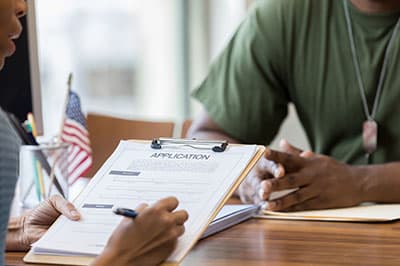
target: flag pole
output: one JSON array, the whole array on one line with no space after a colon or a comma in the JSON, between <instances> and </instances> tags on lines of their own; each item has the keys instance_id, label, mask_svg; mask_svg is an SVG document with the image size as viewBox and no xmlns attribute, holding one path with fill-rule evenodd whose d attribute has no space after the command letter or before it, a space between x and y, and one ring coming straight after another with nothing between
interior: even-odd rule
<instances>
[{"instance_id":1,"label":"flag pole","mask_svg":"<svg viewBox=\"0 0 400 266\"><path fill-rule=\"evenodd\" d=\"M67 83L67 90L63 107L64 107L63 110L61 124L60 130L58 135L57 140L60 144L61 141L61 138L63 130L66 117L67 105L68 105L69 97L70 92L72 87L73 73L69 73Z\"/></svg>"},{"instance_id":2,"label":"flag pole","mask_svg":"<svg viewBox=\"0 0 400 266\"><path fill-rule=\"evenodd\" d=\"M64 101L62 117L60 129L58 136L56 136L55 140L55 144L61 145L62 141L62 133L63 131L66 118L67 105L68 105L70 90L71 92L73 74L71 71L68 76L67 86L67 90ZM48 192L48 196L50 196L52 188L52 186L54 183L63 197L65 195L64 194L63 190L58 181L56 177L55 170L58 160L58 158L55 158L53 163L51 167L51 170L49 178L50 178L50 183Z\"/></svg>"}]
</instances>

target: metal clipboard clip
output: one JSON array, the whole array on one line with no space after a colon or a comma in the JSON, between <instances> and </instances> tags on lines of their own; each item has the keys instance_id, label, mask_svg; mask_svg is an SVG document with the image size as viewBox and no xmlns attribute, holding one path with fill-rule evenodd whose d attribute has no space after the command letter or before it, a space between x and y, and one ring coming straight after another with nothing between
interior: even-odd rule
<instances>
[{"instance_id":1,"label":"metal clipboard clip","mask_svg":"<svg viewBox=\"0 0 400 266\"><path fill-rule=\"evenodd\" d=\"M224 152L226 149L228 145L228 141L219 141L207 140L185 139L162 138L157 138L153 139L151 144L151 148L156 149L162 149L162 147L169 146L169 145L174 146L185 146L190 147L196 149L207 150L211 150L215 152Z\"/></svg>"}]
</instances>

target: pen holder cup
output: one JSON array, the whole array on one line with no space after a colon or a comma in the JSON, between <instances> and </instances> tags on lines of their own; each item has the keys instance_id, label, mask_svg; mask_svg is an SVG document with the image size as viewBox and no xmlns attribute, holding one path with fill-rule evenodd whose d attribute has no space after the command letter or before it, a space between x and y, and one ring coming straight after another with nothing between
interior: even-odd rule
<instances>
[{"instance_id":1,"label":"pen holder cup","mask_svg":"<svg viewBox=\"0 0 400 266\"><path fill-rule=\"evenodd\" d=\"M27 145L21 146L20 151L18 190L19 205L24 209L29 209L33 208L41 202L49 198L50 196L59 194L68 199L68 149L69 145L64 143L58 143L56 144L44 144L39 146Z\"/></svg>"}]
</instances>

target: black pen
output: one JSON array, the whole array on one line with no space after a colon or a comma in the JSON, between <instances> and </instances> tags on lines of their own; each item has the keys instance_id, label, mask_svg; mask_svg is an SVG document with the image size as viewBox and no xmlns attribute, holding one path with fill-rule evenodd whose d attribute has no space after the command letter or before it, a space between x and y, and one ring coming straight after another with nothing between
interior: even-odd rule
<instances>
[{"instance_id":1,"label":"black pen","mask_svg":"<svg viewBox=\"0 0 400 266\"><path fill-rule=\"evenodd\" d=\"M114 208L113 211L115 214L120 215L126 217L128 217L133 219L137 217L138 216L138 212L134 210L125 208Z\"/></svg>"}]
</instances>

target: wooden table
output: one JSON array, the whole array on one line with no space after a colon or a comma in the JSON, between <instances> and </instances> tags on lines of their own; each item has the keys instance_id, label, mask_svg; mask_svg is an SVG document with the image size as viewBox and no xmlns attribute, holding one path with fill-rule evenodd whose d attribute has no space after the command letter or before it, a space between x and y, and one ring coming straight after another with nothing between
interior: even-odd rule
<instances>
[{"instance_id":1,"label":"wooden table","mask_svg":"<svg viewBox=\"0 0 400 266\"><path fill-rule=\"evenodd\" d=\"M400 222L385 224L339 223L319 222L280 221L252 219L199 242L181 264L186 266L207 265L251 266L256 265L380 265L400 265ZM27 265L22 262L23 253L6 253L6 265Z\"/></svg>"}]
</instances>

